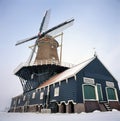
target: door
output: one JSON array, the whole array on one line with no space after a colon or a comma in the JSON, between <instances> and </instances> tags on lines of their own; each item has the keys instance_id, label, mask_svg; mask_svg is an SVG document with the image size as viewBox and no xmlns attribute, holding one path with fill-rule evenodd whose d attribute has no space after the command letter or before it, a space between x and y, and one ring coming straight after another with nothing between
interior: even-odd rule
<instances>
[{"instance_id":1,"label":"door","mask_svg":"<svg viewBox=\"0 0 120 121\"><path fill-rule=\"evenodd\" d=\"M98 98L99 101L103 101L103 96L102 91L101 84L97 84L97 88Z\"/></svg>"}]
</instances>

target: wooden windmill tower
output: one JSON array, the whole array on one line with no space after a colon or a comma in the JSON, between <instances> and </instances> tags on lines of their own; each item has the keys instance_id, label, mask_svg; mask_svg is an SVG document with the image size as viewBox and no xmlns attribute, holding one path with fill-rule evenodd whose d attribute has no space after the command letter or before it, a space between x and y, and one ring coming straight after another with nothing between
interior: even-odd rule
<instances>
[{"instance_id":1,"label":"wooden windmill tower","mask_svg":"<svg viewBox=\"0 0 120 121\"><path fill-rule=\"evenodd\" d=\"M57 54L57 49L59 46L58 42L52 37L48 35L46 35L46 36L38 40L38 50L36 55L35 62L33 63L38 64L44 64L53 62L54 63L59 63L58 52Z\"/></svg>"},{"instance_id":2,"label":"wooden windmill tower","mask_svg":"<svg viewBox=\"0 0 120 121\"><path fill-rule=\"evenodd\" d=\"M32 49L32 51L28 60L27 63L16 71L15 74L16 75L20 78L21 83L23 87L23 91L26 92L36 88L45 81L50 78L54 75L63 71L67 69L68 68L60 65L60 60L62 59L59 60L57 49L59 46L59 44L53 36L61 32L72 25L74 21L74 19L69 20L62 23L50 29L46 30L46 28L47 28L50 16L50 10L47 10L44 17L43 18L39 31L38 35L36 35L34 36L21 41L19 41L15 44L18 45L19 45L32 40L35 39L36 39L35 43ZM35 59L33 64L31 63L33 59L35 52L36 52L36 54ZM36 50L37 48L37 53L36 51Z\"/></svg>"}]
</instances>

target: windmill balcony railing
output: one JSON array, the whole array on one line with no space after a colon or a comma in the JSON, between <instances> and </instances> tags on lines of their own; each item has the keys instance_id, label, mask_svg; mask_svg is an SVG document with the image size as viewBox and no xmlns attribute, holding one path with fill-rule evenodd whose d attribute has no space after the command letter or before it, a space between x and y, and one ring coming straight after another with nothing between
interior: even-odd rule
<instances>
[{"instance_id":1,"label":"windmill balcony railing","mask_svg":"<svg viewBox=\"0 0 120 121\"><path fill-rule=\"evenodd\" d=\"M14 72L14 74L18 72L22 67L32 66L37 65L57 65L66 67L70 68L74 66L74 64L66 62L62 62L60 63L59 61L51 60L41 60L37 62L31 62L29 65L28 62L22 63L20 63L17 67L13 72Z\"/></svg>"}]
</instances>

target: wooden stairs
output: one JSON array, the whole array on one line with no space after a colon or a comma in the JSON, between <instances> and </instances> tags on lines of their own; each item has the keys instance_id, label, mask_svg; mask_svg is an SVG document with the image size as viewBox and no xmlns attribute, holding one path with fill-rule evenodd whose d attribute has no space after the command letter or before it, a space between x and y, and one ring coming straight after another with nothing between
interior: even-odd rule
<instances>
[{"instance_id":1,"label":"wooden stairs","mask_svg":"<svg viewBox=\"0 0 120 121\"><path fill-rule=\"evenodd\" d=\"M109 104L107 103L109 102L105 102L103 103L107 111L112 111L112 110Z\"/></svg>"}]
</instances>

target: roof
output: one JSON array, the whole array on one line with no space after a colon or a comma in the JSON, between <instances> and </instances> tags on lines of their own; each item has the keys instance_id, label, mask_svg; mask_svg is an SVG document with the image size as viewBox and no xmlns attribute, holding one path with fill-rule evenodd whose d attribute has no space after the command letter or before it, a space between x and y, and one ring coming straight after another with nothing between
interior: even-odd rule
<instances>
[{"instance_id":1,"label":"roof","mask_svg":"<svg viewBox=\"0 0 120 121\"><path fill-rule=\"evenodd\" d=\"M92 57L94 58L91 58L81 63L80 63L77 65L69 69L65 70L65 71L54 76L45 82L41 85L40 86L39 88L41 88L49 85L55 83L69 78L74 76L85 67L92 61L97 57Z\"/></svg>"}]
</instances>

